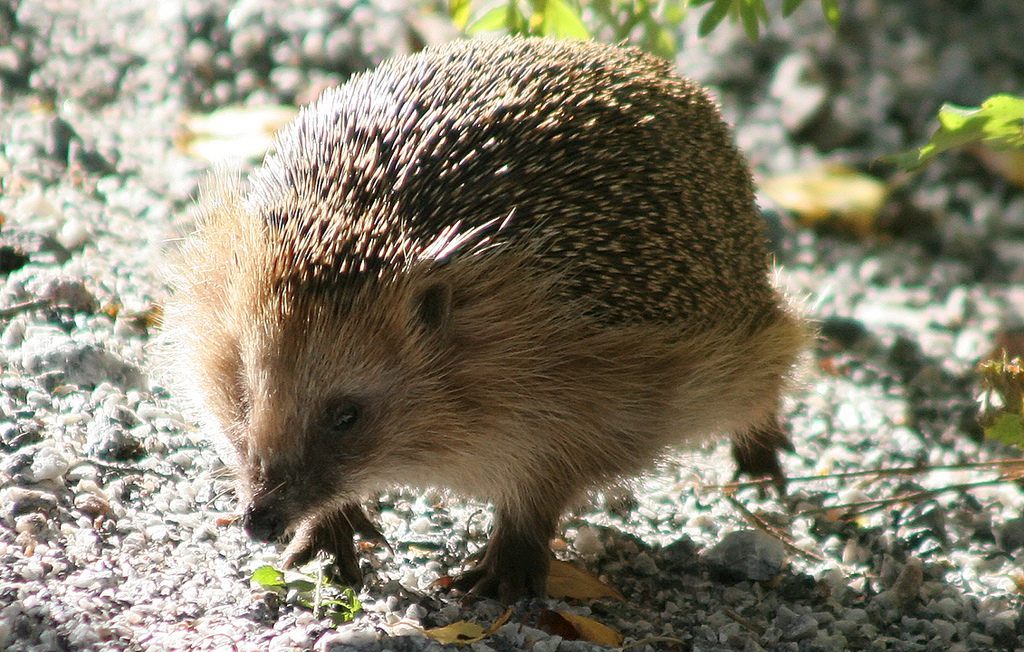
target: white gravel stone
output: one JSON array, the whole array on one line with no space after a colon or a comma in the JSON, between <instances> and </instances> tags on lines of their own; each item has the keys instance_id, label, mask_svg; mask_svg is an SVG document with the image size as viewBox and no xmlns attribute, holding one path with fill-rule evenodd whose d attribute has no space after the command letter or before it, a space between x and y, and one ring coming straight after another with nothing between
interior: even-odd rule
<instances>
[{"instance_id":1,"label":"white gravel stone","mask_svg":"<svg viewBox=\"0 0 1024 652\"><path fill-rule=\"evenodd\" d=\"M573 546L577 553L583 556L596 556L600 554L604 551L604 546L600 538L598 531L594 528L585 526L579 528L573 541Z\"/></svg>"},{"instance_id":2,"label":"white gravel stone","mask_svg":"<svg viewBox=\"0 0 1024 652\"><path fill-rule=\"evenodd\" d=\"M68 250L74 250L83 246L89 239L89 233L85 225L81 222L77 220L68 220L61 227L56 237L57 241Z\"/></svg>"},{"instance_id":3,"label":"white gravel stone","mask_svg":"<svg viewBox=\"0 0 1024 652\"><path fill-rule=\"evenodd\" d=\"M30 469L32 481L37 482L59 479L68 470L70 463L67 457L53 446L44 446L36 450Z\"/></svg>"},{"instance_id":4,"label":"white gravel stone","mask_svg":"<svg viewBox=\"0 0 1024 652\"><path fill-rule=\"evenodd\" d=\"M423 535L430 533L432 530L432 524L429 518L425 517L421 517L412 521L409 525L409 529L416 534Z\"/></svg>"}]
</instances>

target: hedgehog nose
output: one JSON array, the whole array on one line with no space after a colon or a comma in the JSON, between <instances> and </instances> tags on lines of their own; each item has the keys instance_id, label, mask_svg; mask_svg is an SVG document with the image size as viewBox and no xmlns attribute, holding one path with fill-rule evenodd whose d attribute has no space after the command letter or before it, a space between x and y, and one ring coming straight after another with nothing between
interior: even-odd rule
<instances>
[{"instance_id":1,"label":"hedgehog nose","mask_svg":"<svg viewBox=\"0 0 1024 652\"><path fill-rule=\"evenodd\" d=\"M251 538L260 541L268 542L278 539L283 535L286 528L286 521L269 505L259 505L255 502L249 504L242 517L242 524L245 531Z\"/></svg>"}]
</instances>

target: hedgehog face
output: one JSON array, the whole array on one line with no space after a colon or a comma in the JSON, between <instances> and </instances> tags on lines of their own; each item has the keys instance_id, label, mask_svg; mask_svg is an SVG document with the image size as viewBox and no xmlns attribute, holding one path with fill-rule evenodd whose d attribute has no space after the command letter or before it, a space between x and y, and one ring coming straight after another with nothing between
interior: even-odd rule
<instances>
[{"instance_id":1,"label":"hedgehog face","mask_svg":"<svg viewBox=\"0 0 1024 652\"><path fill-rule=\"evenodd\" d=\"M419 483L426 471L437 472L439 451L435 444L456 426L455 409L447 410L443 382L443 332L450 312L450 293L445 285L425 283L413 288L403 284L368 288L341 307L326 297L307 296L281 310L279 301L268 302L238 335L236 368L224 370L217 405L229 405L224 426L237 451L247 529L256 539L274 540L305 517L333 512L373 491L388 486Z\"/></svg>"}]
</instances>

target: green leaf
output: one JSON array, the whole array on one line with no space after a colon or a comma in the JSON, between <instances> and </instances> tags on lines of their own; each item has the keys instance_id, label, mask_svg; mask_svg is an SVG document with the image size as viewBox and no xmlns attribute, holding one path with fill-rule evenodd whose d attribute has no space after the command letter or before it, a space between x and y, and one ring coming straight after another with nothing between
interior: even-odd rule
<instances>
[{"instance_id":1,"label":"green leaf","mask_svg":"<svg viewBox=\"0 0 1024 652\"><path fill-rule=\"evenodd\" d=\"M763 0L753 0L753 4L760 21L767 25L770 20L770 16Z\"/></svg>"},{"instance_id":2,"label":"green leaf","mask_svg":"<svg viewBox=\"0 0 1024 652\"><path fill-rule=\"evenodd\" d=\"M303 579L292 579L285 582L286 588L295 590L301 593L313 592L316 587L316 583Z\"/></svg>"},{"instance_id":3,"label":"green leaf","mask_svg":"<svg viewBox=\"0 0 1024 652\"><path fill-rule=\"evenodd\" d=\"M824 16L831 27L835 29L839 26L840 16L838 0L822 0L821 3Z\"/></svg>"},{"instance_id":4,"label":"green leaf","mask_svg":"<svg viewBox=\"0 0 1024 652\"><path fill-rule=\"evenodd\" d=\"M1004 413L999 415L993 424L985 429L985 434L987 438L1006 444L1019 447L1024 448L1024 419L1021 414L1009 413Z\"/></svg>"},{"instance_id":5,"label":"green leaf","mask_svg":"<svg viewBox=\"0 0 1024 652\"><path fill-rule=\"evenodd\" d=\"M752 41L757 41L759 37L759 25L757 11L754 0L743 0L739 6L739 12L744 29L748 37Z\"/></svg>"},{"instance_id":6,"label":"green leaf","mask_svg":"<svg viewBox=\"0 0 1024 652\"><path fill-rule=\"evenodd\" d=\"M470 0L449 0L449 13L455 26L460 30L464 30L468 24L471 13Z\"/></svg>"},{"instance_id":7,"label":"green leaf","mask_svg":"<svg viewBox=\"0 0 1024 652\"><path fill-rule=\"evenodd\" d=\"M494 7L472 22L466 27L466 32L471 35L487 32L506 30L511 30L517 22L514 18L514 14L519 12L518 7L504 6Z\"/></svg>"},{"instance_id":8,"label":"green leaf","mask_svg":"<svg viewBox=\"0 0 1024 652\"><path fill-rule=\"evenodd\" d=\"M677 3L670 3L663 9L663 17L666 22L670 24L677 25L681 23L685 17L686 13L684 3L679 2Z\"/></svg>"},{"instance_id":9,"label":"green leaf","mask_svg":"<svg viewBox=\"0 0 1024 652\"><path fill-rule=\"evenodd\" d=\"M544 10L540 31L542 35L581 40L586 40L590 38L590 34L583 22L577 9L564 0L547 0Z\"/></svg>"},{"instance_id":10,"label":"green leaf","mask_svg":"<svg viewBox=\"0 0 1024 652\"><path fill-rule=\"evenodd\" d=\"M353 611L332 611L328 616L335 626L339 626L344 624L353 620L358 610Z\"/></svg>"},{"instance_id":11,"label":"green leaf","mask_svg":"<svg viewBox=\"0 0 1024 652\"><path fill-rule=\"evenodd\" d=\"M677 44L675 35L671 30L662 28L653 30L653 34L648 41L648 49L656 55L671 61L675 57L677 50Z\"/></svg>"},{"instance_id":12,"label":"green leaf","mask_svg":"<svg viewBox=\"0 0 1024 652\"><path fill-rule=\"evenodd\" d=\"M698 32L699 36L704 37L711 33L721 22L727 14L732 4L732 0L714 0L714 4L709 8L700 21L698 28Z\"/></svg>"},{"instance_id":13,"label":"green leaf","mask_svg":"<svg viewBox=\"0 0 1024 652\"><path fill-rule=\"evenodd\" d=\"M938 114L939 129L934 133L928 143L918 149L890 157L896 164L908 170L919 168L943 152L979 141L994 149L1024 149L1024 97L1003 94L993 96L984 101L980 107L962 107L950 104L943 105Z\"/></svg>"},{"instance_id":14,"label":"green leaf","mask_svg":"<svg viewBox=\"0 0 1024 652\"><path fill-rule=\"evenodd\" d=\"M290 571L286 574L270 565L258 567L252 574L252 580L267 589L278 591L292 590L296 592L295 600L297 604L310 611L324 613L336 624L341 624L352 620L362 607L355 591L349 587L343 587L329 581L323 582L318 591L317 583L301 573Z\"/></svg>"},{"instance_id":15,"label":"green leaf","mask_svg":"<svg viewBox=\"0 0 1024 652\"><path fill-rule=\"evenodd\" d=\"M258 584L267 589L284 588L285 586L284 574L280 571L269 565L264 565L253 571L251 579Z\"/></svg>"},{"instance_id":16,"label":"green leaf","mask_svg":"<svg viewBox=\"0 0 1024 652\"><path fill-rule=\"evenodd\" d=\"M783 16L786 17L790 16L803 2L805 0L784 0L783 5Z\"/></svg>"}]
</instances>

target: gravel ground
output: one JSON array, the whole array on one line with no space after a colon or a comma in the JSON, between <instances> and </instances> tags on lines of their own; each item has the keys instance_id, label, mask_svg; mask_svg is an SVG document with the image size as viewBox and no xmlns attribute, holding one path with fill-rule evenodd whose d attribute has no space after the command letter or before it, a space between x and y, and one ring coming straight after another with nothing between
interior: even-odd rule
<instances>
[{"instance_id":1,"label":"gravel ground","mask_svg":"<svg viewBox=\"0 0 1024 652\"><path fill-rule=\"evenodd\" d=\"M223 525L236 506L221 463L151 374L147 348L165 291L159 262L168 242L187 227L190 203L206 165L176 147L182 116L231 103L258 105L298 102L383 58L449 36L438 21L399 2L226 0L140 3L114 0L0 0L0 514L0 648L15 650L116 649L438 649L417 630L462 619L488 624L502 609L487 601L464 605L430 585L486 539L487 509L437 493L396 492L380 497L375 510L395 553L371 547L363 562L368 578L357 620L340 628L249 583L253 568L278 561L279 549L250 543L237 525ZM559 553L617 586L626 600L546 605L594 617L647 649L742 650L987 650L1024 648L1020 589L1024 493L1012 483L991 483L966 491L932 492L847 519L824 507L992 479L986 470L943 470L919 474L793 482L786 500L743 488L731 499L715 488L733 474L726 445L686 453L636 484L632 495L606 495L568 518ZM1003 457L1013 452L978 440L972 368L1003 334L1024 327L1024 196L965 155L952 155L902 185L888 203L883 235L853 240L798 229L768 206L784 283L824 332L788 409L797 450L784 461L790 477L913 465L951 465ZM861 167L924 138L940 102L976 103L994 91L1022 92L1024 5L1018 0L867 2L847 3L840 33L825 30L812 2L754 46L729 27L700 42L691 34L679 68L714 87L759 176L834 162ZM474 650L584 650L593 647L534 628L543 603L518 604L509 622ZM788 548L751 526L751 514L789 534Z\"/></svg>"}]
</instances>

